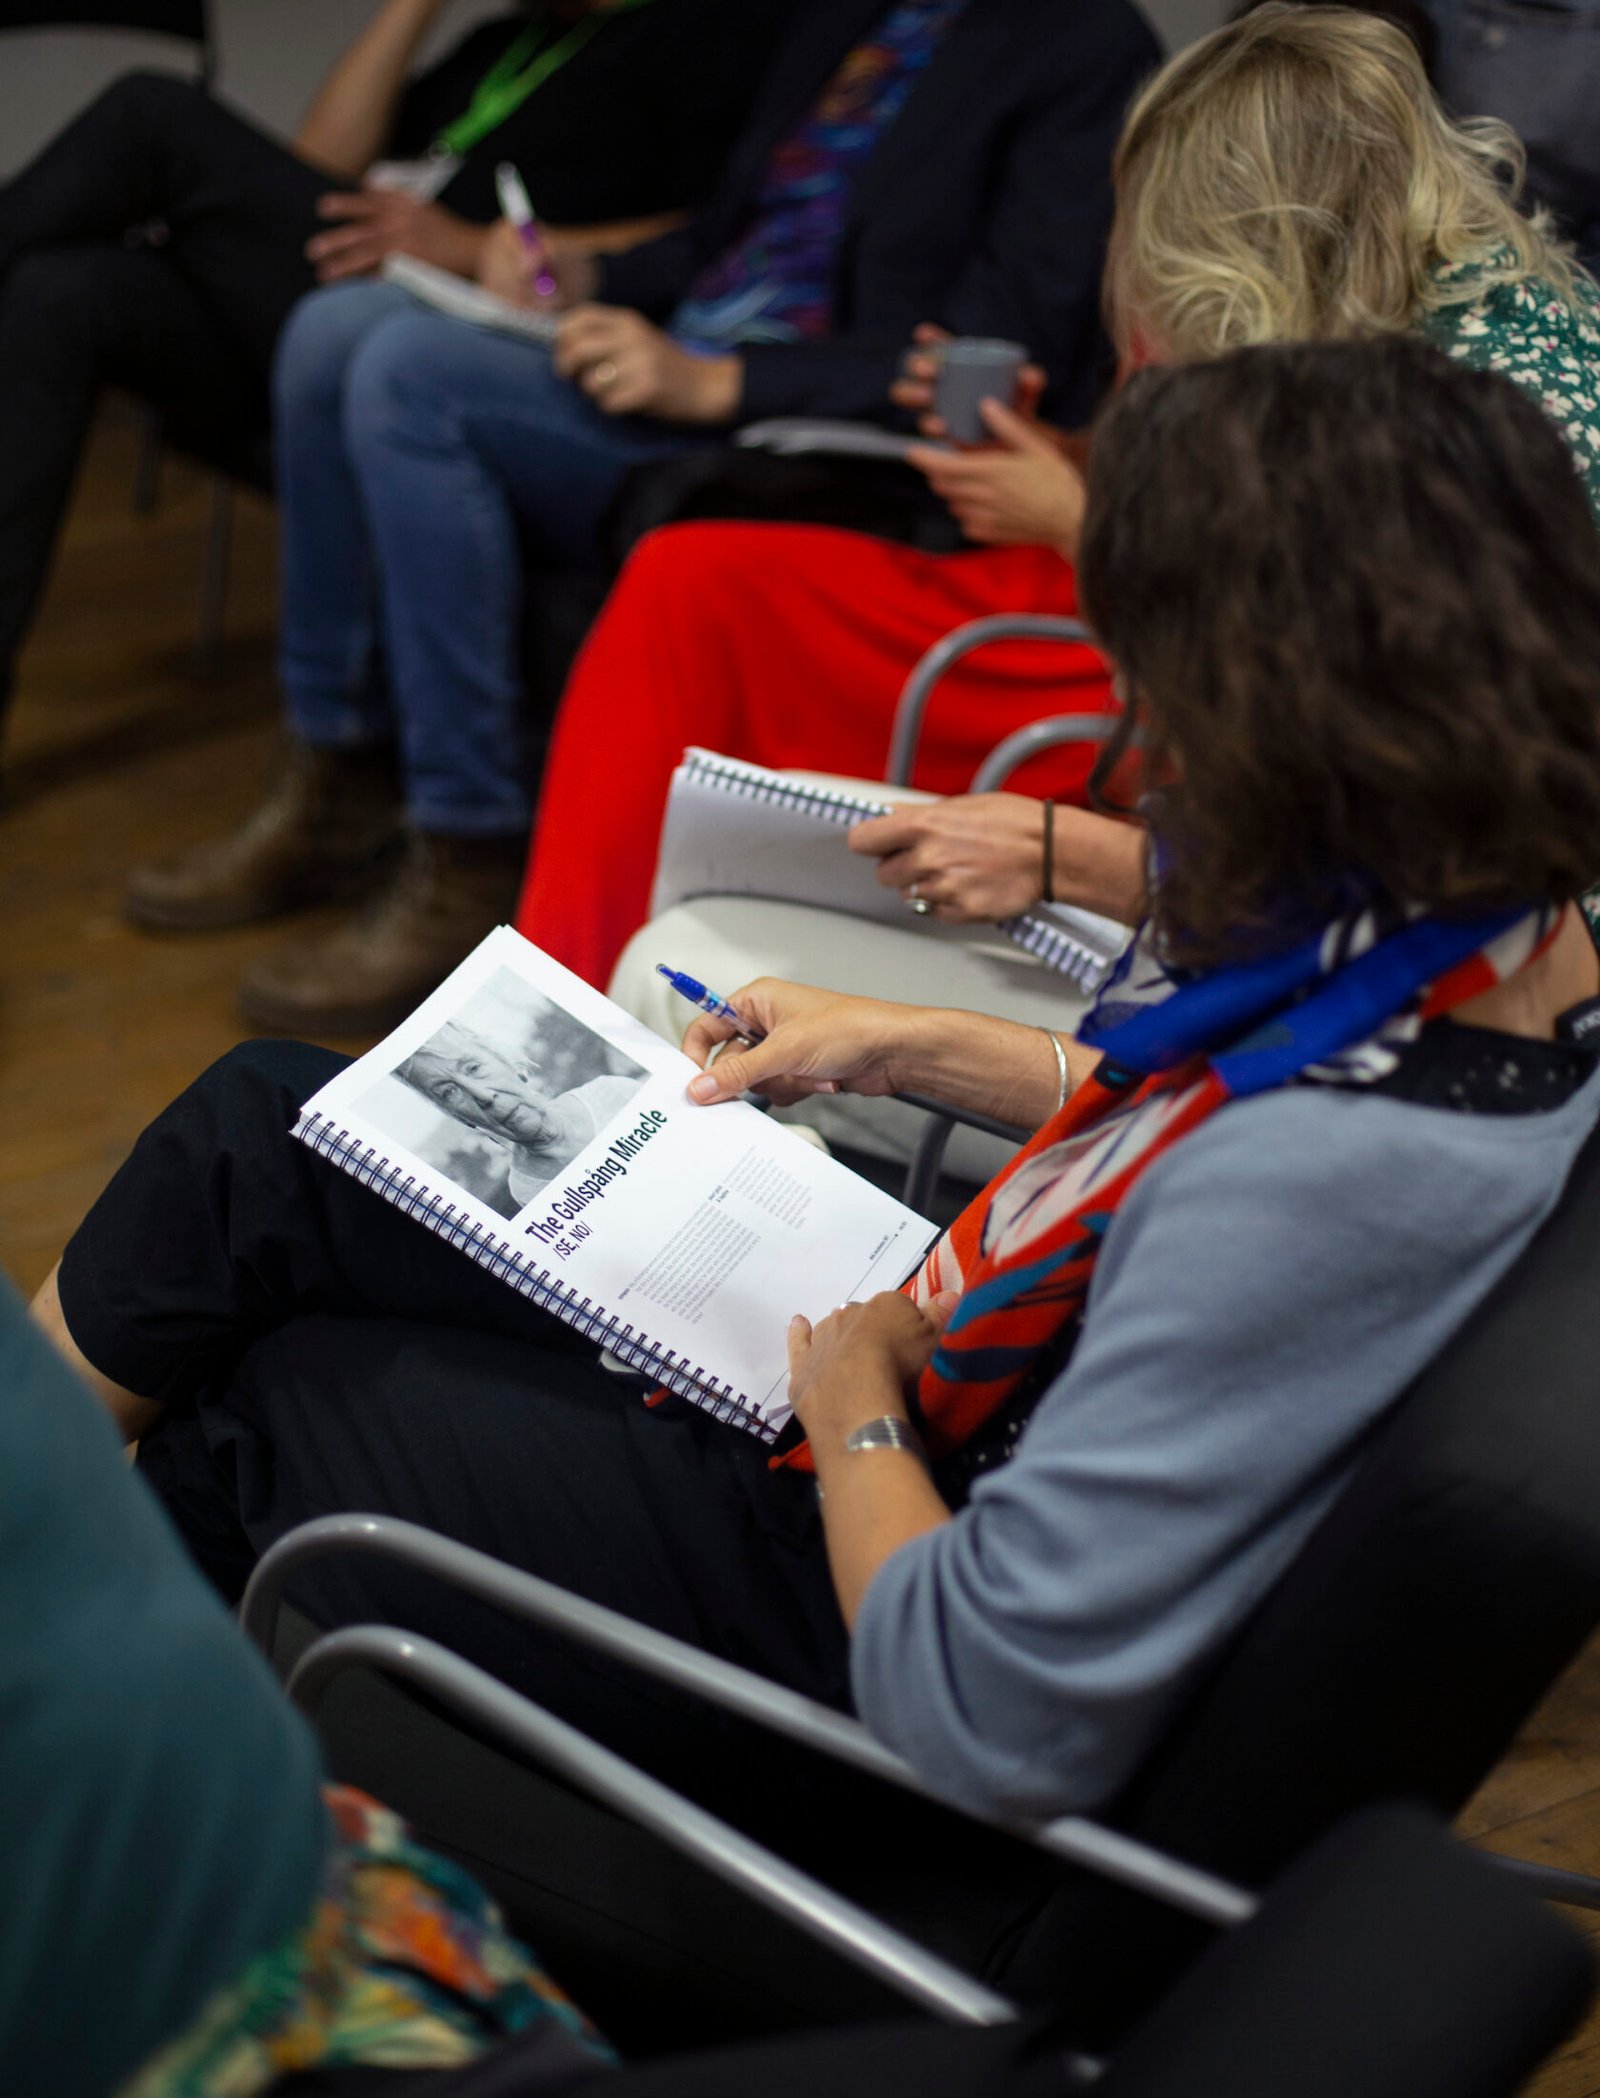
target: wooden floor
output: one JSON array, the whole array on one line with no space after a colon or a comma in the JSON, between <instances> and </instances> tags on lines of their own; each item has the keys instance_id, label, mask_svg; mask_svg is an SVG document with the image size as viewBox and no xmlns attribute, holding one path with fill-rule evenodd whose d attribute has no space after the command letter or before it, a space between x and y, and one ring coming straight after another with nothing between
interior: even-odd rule
<instances>
[{"instance_id":1,"label":"wooden floor","mask_svg":"<svg viewBox=\"0 0 1600 2098\"><path fill-rule=\"evenodd\" d=\"M135 430L113 412L96 439L44 616L24 662L6 769L7 801L0 822L0 1263L26 1291L43 1279L73 1226L157 1108L242 1033L230 991L244 960L279 935L273 931L157 939L127 928L119 913L121 877L130 863L208 834L247 808L270 758L274 720L272 522L263 505L240 500L225 657L215 679L198 679L190 660L207 498L200 476L170 463L157 513L136 521L129 511ZM1600 1640L1571 1669L1462 1818L1465 1832L1495 1848L1582 1870L1600 1870ZM1600 2012L1532 2088L1543 2098L1600 2098Z\"/></svg>"},{"instance_id":2,"label":"wooden floor","mask_svg":"<svg viewBox=\"0 0 1600 2098\"><path fill-rule=\"evenodd\" d=\"M276 928L155 939L121 922L122 879L129 865L221 830L248 808L272 759L276 718L273 666L274 524L266 504L238 495L225 644L214 675L199 677L193 659L209 483L184 461L166 461L156 512L136 520L130 501L137 432L128 415L109 414L87 462L62 553L35 638L24 656L5 758L0 857L0 1262L27 1288L51 1266L66 1235L156 1108L245 1033L231 1001L244 962L283 934Z\"/></svg>"}]
</instances>

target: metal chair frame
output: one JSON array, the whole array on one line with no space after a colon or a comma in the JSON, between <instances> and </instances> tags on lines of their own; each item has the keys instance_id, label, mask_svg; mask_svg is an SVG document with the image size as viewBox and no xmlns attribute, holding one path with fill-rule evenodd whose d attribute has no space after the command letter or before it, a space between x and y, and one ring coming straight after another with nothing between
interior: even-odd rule
<instances>
[{"instance_id":1,"label":"metal chair frame","mask_svg":"<svg viewBox=\"0 0 1600 2098\"><path fill-rule=\"evenodd\" d=\"M391 1626L361 1625L328 1632L305 1651L289 1676L288 1692L313 1718L332 1683L350 1667L373 1667L416 1684L451 1709L665 1842L924 2009L959 2022L991 2023L1015 2015L1015 2005L999 1995L437 1643ZM270 1655L287 1584L306 1565L336 1554L374 1557L441 1580L537 1627L590 1649L908 1793L948 1805L914 1770L853 1720L798 1693L477 1551L397 1518L353 1514L316 1518L278 1541L256 1566L240 1608L246 1634ZM1253 1895L1074 1815L1042 1826L994 1818L986 1824L1063 1862L1092 1871L1222 1929L1246 1922L1259 1906Z\"/></svg>"},{"instance_id":2,"label":"metal chair frame","mask_svg":"<svg viewBox=\"0 0 1600 2098\"><path fill-rule=\"evenodd\" d=\"M1036 639L1097 647L1093 634L1080 620L1059 615L1005 614L978 618L954 629L924 653L907 678L897 701L885 775L891 785L910 786L928 706L937 684L965 657L993 643L1017 639ZM1055 744L1073 740L1103 740L1115 726L1112 716L1056 716L1053 723L1041 722L1006 739L991 752L973 783L973 791L988 791L1027 757ZM1037 731L1070 724L1074 731L1031 741ZM1020 745L1015 755L1010 755L1012 745Z\"/></svg>"},{"instance_id":3,"label":"metal chair frame","mask_svg":"<svg viewBox=\"0 0 1600 2098\"><path fill-rule=\"evenodd\" d=\"M894 716L886 775L890 785L909 786L928 709L937 686L963 658L988 645L1014 639L1046 640L1068 645L1097 646L1089 629L1080 620L1058 615L990 615L955 628L922 655L902 687ZM920 1095L904 1094L895 1097L925 1111L927 1118L908 1164L902 1199L909 1208L928 1214L950 1137L958 1124L1019 1145L1032 1133L975 1112L952 1110L943 1103ZM1104 742L1117 730L1117 716L1080 713L1046 717L1012 732L993 747L975 770L969 791L979 793L998 790L1018 767L1044 751L1075 742Z\"/></svg>"},{"instance_id":4,"label":"metal chair frame","mask_svg":"<svg viewBox=\"0 0 1600 2098\"><path fill-rule=\"evenodd\" d=\"M444 1706L724 1880L927 2012L957 2023L996 2024L1017 2016L1017 2006L667 1786L436 1642L384 1625L359 1625L327 1634L304 1653L289 1679L288 1694L312 1719L335 1680L349 1668L371 1667L414 1684Z\"/></svg>"}]
</instances>

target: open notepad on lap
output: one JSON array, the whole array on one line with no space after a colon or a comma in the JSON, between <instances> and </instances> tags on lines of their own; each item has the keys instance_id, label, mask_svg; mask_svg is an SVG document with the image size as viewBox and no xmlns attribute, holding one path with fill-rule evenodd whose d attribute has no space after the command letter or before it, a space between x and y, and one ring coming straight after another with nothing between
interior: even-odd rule
<instances>
[{"instance_id":1,"label":"open notepad on lap","mask_svg":"<svg viewBox=\"0 0 1600 2098\"><path fill-rule=\"evenodd\" d=\"M992 940L994 928L910 917L900 893L878 882L875 861L850 852L843 833L860 818L887 813L893 804L939 799L915 789L780 773L691 746L674 774L661 842L651 916L700 896L748 896L801 904L888 923L903 931L914 926L934 938L969 944ZM998 929L1045 965L1065 974L1088 994L1096 990L1126 946L1131 932L1110 919L1072 906L1039 903Z\"/></svg>"},{"instance_id":2,"label":"open notepad on lap","mask_svg":"<svg viewBox=\"0 0 1600 2098\"><path fill-rule=\"evenodd\" d=\"M456 274L409 255L393 253L384 258L380 273L383 278L435 309L472 324L549 345L555 340L559 320L552 312L522 308Z\"/></svg>"},{"instance_id":3,"label":"open notepad on lap","mask_svg":"<svg viewBox=\"0 0 1600 2098\"><path fill-rule=\"evenodd\" d=\"M937 1237L933 1225L745 1102L699 1107L684 1097L693 1062L507 927L498 928L405 1023L306 1103L294 1135L539 1304L662 1386L772 1441L788 1419L786 1329L796 1311L818 1320L842 1303L898 1287Z\"/></svg>"}]
</instances>

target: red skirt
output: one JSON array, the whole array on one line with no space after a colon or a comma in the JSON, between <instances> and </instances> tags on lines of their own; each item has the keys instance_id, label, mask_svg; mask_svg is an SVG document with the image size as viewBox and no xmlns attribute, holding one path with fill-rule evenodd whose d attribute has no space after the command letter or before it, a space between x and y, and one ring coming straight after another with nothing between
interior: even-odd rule
<instances>
[{"instance_id":1,"label":"red skirt","mask_svg":"<svg viewBox=\"0 0 1600 2098\"><path fill-rule=\"evenodd\" d=\"M670 775L690 743L762 765L882 778L897 695L919 656L956 625L997 612L1076 613L1075 574L1046 548L991 549L934 556L851 532L811 526L692 522L651 534L631 555L573 670L552 738L517 924L521 931L593 984L604 987L623 945L646 917ZM917 758L914 784L941 793L963 792L984 755L1006 734L1048 713L1111 709L1109 670L1092 649L1022 641L996 644L961 662L933 693ZM1018 790L1082 802L1094 752L1081 744L1033 761L1012 783Z\"/></svg>"}]
</instances>

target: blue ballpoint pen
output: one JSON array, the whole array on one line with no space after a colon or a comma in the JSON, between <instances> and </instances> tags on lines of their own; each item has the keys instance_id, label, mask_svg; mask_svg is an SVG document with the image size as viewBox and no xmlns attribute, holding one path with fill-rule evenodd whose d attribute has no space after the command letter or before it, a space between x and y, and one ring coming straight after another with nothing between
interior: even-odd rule
<instances>
[{"instance_id":1,"label":"blue ballpoint pen","mask_svg":"<svg viewBox=\"0 0 1600 2098\"><path fill-rule=\"evenodd\" d=\"M663 964L657 964L657 972L666 978L674 991L710 1015L731 1022L747 1040L761 1040L763 1031L748 1021L726 1000L686 973L674 970Z\"/></svg>"}]
</instances>

